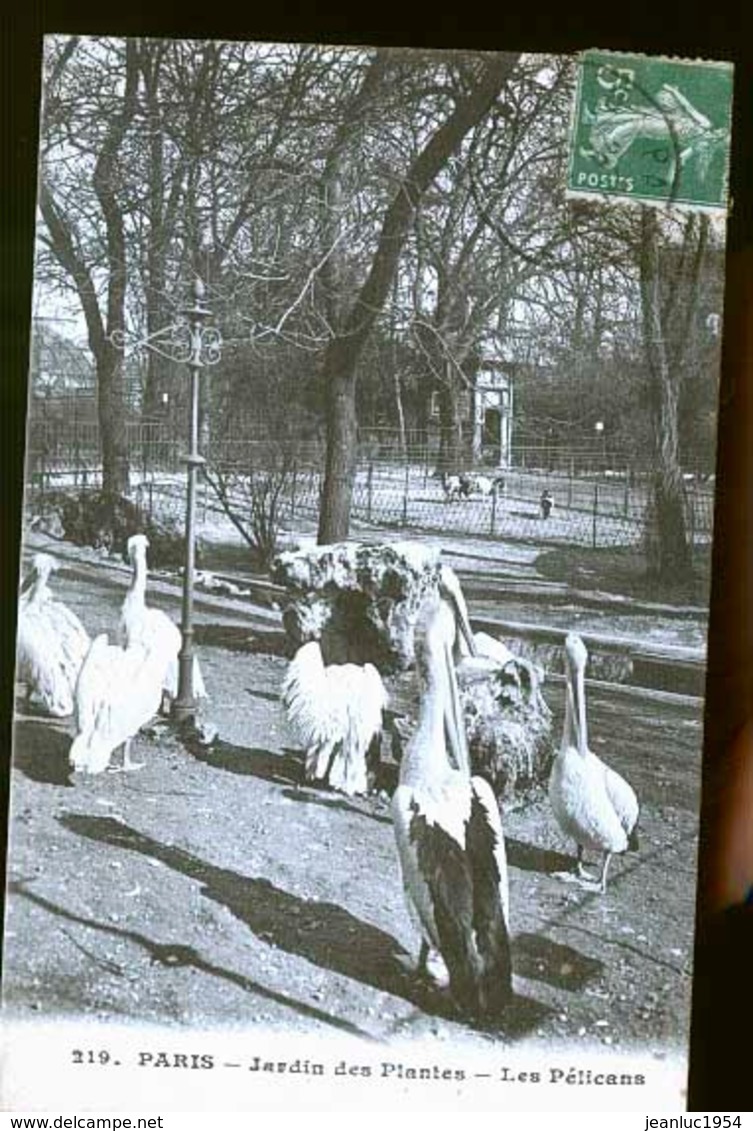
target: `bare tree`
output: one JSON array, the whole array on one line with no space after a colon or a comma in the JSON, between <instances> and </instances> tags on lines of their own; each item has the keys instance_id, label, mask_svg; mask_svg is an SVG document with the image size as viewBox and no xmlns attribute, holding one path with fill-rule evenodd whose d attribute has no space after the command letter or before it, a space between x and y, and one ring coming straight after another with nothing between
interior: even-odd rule
<instances>
[{"instance_id":1,"label":"bare tree","mask_svg":"<svg viewBox=\"0 0 753 1131\"><path fill-rule=\"evenodd\" d=\"M490 108L513 71L518 56L505 55L484 63L479 77L469 92L458 100L451 114L429 137L410 164L385 212L377 245L366 277L342 324L342 329L329 344L324 357L323 368L327 399L327 456L318 537L321 544L345 539L349 531L351 497L355 466L357 424L355 407L356 376L359 357L390 290L403 246L424 193L457 149L464 137Z\"/></svg>"},{"instance_id":2,"label":"bare tree","mask_svg":"<svg viewBox=\"0 0 753 1131\"><path fill-rule=\"evenodd\" d=\"M656 209L644 206L641 210L639 263L645 352L650 377L654 444L653 498L649 513L651 527L649 534L650 567L661 576L682 582L692 574L692 559L686 527L684 487L679 448L679 410L681 390L701 288L701 274L709 238L708 216L689 214L685 220L679 244L663 251L665 268L662 272L661 228Z\"/></svg>"},{"instance_id":3,"label":"bare tree","mask_svg":"<svg viewBox=\"0 0 753 1131\"><path fill-rule=\"evenodd\" d=\"M64 144L55 169L47 147L40 171L39 205L45 224L44 242L79 298L86 322L90 347L95 360L104 492L115 494L128 492L129 466L125 435L125 411L122 356L113 343L112 335L125 328L127 265L124 207L122 198L123 174L119 161L123 142L136 112L138 61L136 40L126 40L122 68L110 60L112 82L104 95L94 88L89 73L83 73L71 97L88 101L90 128L94 119L106 124L95 137L73 137L65 105L57 89L79 45L73 38L56 49L48 82L44 128L47 135L56 130ZM90 162L75 161L75 178L65 176L65 149L84 151ZM82 202L79 177L84 171L87 200ZM88 210L93 204L98 213L93 223ZM101 72L94 81L102 83Z\"/></svg>"}]
</instances>

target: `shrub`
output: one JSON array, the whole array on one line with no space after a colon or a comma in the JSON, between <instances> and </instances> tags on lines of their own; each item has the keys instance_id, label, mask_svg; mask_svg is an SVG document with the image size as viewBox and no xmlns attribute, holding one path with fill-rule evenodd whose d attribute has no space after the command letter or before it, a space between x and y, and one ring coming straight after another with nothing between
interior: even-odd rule
<instances>
[{"instance_id":1,"label":"shrub","mask_svg":"<svg viewBox=\"0 0 753 1131\"><path fill-rule=\"evenodd\" d=\"M151 566L159 568L178 568L183 565L185 557L185 542L182 527L175 523L164 522L148 516L131 500L123 496L106 494L98 490L85 490L77 493L59 492L45 500L46 522L52 510L58 513L63 537L75 544L106 550L111 553L125 556L128 538L135 533L145 533L150 543L149 561Z\"/></svg>"}]
</instances>

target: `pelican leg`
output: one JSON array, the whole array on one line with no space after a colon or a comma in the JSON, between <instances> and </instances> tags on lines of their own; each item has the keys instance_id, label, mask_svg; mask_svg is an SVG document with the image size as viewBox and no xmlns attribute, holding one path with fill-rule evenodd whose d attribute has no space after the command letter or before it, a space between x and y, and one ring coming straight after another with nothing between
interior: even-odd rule
<instances>
[{"instance_id":1,"label":"pelican leg","mask_svg":"<svg viewBox=\"0 0 753 1131\"><path fill-rule=\"evenodd\" d=\"M577 876L581 879L594 882L595 878L585 867L583 860L583 856L584 850L582 844L577 844L576 870Z\"/></svg>"},{"instance_id":2,"label":"pelican leg","mask_svg":"<svg viewBox=\"0 0 753 1131\"><path fill-rule=\"evenodd\" d=\"M600 889L602 893L606 893L606 884L608 868L613 854L608 851L605 856L600 879Z\"/></svg>"},{"instance_id":3,"label":"pelican leg","mask_svg":"<svg viewBox=\"0 0 753 1131\"><path fill-rule=\"evenodd\" d=\"M575 867L565 872L558 872L552 873L553 877L563 882L580 886L588 890L597 890L598 879L584 867L583 856L584 850L582 844L577 844L577 852L576 856Z\"/></svg>"},{"instance_id":4,"label":"pelican leg","mask_svg":"<svg viewBox=\"0 0 753 1131\"><path fill-rule=\"evenodd\" d=\"M127 772L137 770L143 768L145 764L132 761L130 755L131 738L123 744L123 762L121 767L110 767L111 772Z\"/></svg>"}]
</instances>

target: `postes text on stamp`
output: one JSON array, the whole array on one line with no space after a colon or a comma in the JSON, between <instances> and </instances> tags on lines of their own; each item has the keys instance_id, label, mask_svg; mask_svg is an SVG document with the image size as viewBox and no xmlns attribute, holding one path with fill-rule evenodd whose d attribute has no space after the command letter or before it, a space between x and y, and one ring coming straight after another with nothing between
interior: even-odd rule
<instances>
[{"instance_id":1,"label":"postes text on stamp","mask_svg":"<svg viewBox=\"0 0 753 1131\"><path fill-rule=\"evenodd\" d=\"M593 50L581 54L571 133L566 193L578 197L609 197L709 211L726 211L733 71L732 64L682 60Z\"/></svg>"}]
</instances>

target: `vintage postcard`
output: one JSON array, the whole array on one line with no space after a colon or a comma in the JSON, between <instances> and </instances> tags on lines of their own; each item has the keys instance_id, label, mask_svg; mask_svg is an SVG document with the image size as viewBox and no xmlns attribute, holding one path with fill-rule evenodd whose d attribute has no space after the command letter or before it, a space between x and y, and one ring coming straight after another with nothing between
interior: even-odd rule
<instances>
[{"instance_id":1,"label":"vintage postcard","mask_svg":"<svg viewBox=\"0 0 753 1131\"><path fill-rule=\"evenodd\" d=\"M12 1110L235 1110L332 1107L671 1111L685 1106L692 969L732 76L727 64L590 51L575 56L57 35L45 39L6 918L4 928L2 1107Z\"/></svg>"}]
</instances>

